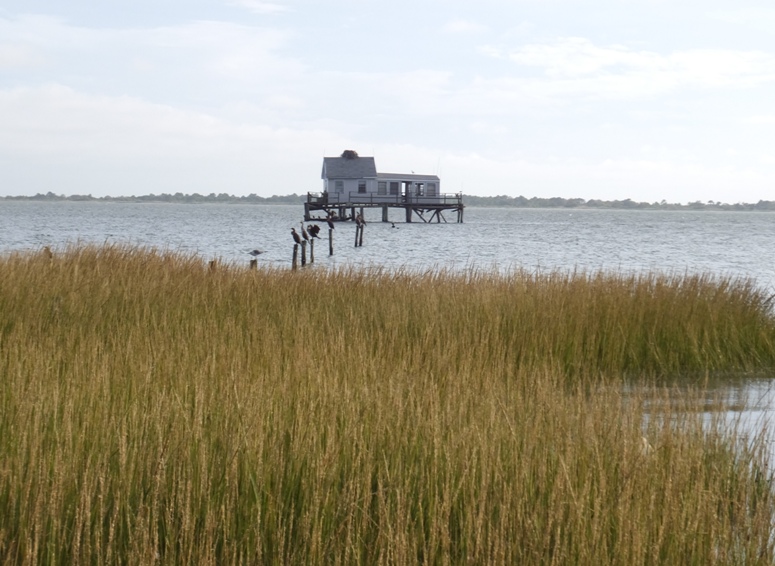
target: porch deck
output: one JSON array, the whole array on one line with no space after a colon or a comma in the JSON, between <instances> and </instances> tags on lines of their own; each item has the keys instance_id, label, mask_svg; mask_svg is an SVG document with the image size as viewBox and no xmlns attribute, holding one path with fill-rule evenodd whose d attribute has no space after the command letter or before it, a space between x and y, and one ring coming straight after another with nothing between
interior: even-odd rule
<instances>
[{"instance_id":1,"label":"porch deck","mask_svg":"<svg viewBox=\"0 0 775 566\"><path fill-rule=\"evenodd\" d=\"M433 196L417 195L379 195L371 193L316 193L308 192L304 215L305 221L324 220L333 212L337 220L354 220L357 208L362 213L365 208L382 208L382 222L388 222L390 208L404 209L405 222L412 222L415 216L426 223L433 222L447 222L443 212L456 212L456 223L462 223L464 207L462 193L450 194L442 194ZM322 216L313 216L317 211Z\"/></svg>"}]
</instances>

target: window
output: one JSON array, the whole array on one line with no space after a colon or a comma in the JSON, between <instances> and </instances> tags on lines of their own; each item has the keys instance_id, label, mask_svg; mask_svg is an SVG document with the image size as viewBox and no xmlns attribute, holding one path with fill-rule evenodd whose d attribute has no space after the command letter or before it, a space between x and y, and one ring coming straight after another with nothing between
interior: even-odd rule
<instances>
[{"instance_id":1,"label":"window","mask_svg":"<svg viewBox=\"0 0 775 566\"><path fill-rule=\"evenodd\" d=\"M379 181L378 184L378 195L386 195L387 193L387 182L385 181Z\"/></svg>"},{"instance_id":2,"label":"window","mask_svg":"<svg viewBox=\"0 0 775 566\"><path fill-rule=\"evenodd\" d=\"M364 181L359 181L358 184L358 193L366 193L366 182Z\"/></svg>"},{"instance_id":3,"label":"window","mask_svg":"<svg viewBox=\"0 0 775 566\"><path fill-rule=\"evenodd\" d=\"M436 183L428 183L427 191L427 195L430 196L436 196L437 194L437 188Z\"/></svg>"},{"instance_id":4,"label":"window","mask_svg":"<svg viewBox=\"0 0 775 566\"><path fill-rule=\"evenodd\" d=\"M390 182L390 195L398 195L399 193L399 183L397 182Z\"/></svg>"},{"instance_id":5,"label":"window","mask_svg":"<svg viewBox=\"0 0 775 566\"><path fill-rule=\"evenodd\" d=\"M339 180L335 181L335 189L337 193L343 193L344 191L344 183L342 180Z\"/></svg>"},{"instance_id":6,"label":"window","mask_svg":"<svg viewBox=\"0 0 775 566\"><path fill-rule=\"evenodd\" d=\"M418 196L423 196L424 192L424 188L423 183L416 183L415 186L415 195Z\"/></svg>"}]
</instances>

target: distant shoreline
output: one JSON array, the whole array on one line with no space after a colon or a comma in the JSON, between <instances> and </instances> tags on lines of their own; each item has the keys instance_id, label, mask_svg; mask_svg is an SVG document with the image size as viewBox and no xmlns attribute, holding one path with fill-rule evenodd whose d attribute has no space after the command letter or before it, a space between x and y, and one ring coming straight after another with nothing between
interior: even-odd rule
<instances>
[{"instance_id":1,"label":"distant shoreline","mask_svg":"<svg viewBox=\"0 0 775 566\"><path fill-rule=\"evenodd\" d=\"M579 198L568 199L557 197L552 198L496 196L487 197L470 195L464 195L464 204L468 207L598 209L655 210L697 210L720 211L775 211L775 201L760 201L756 203L737 203L733 204L710 201L706 202L696 201L688 204L661 202L637 202L630 199L607 201L596 199L587 200ZM50 193L31 196L5 196L0 199L9 201L82 202L151 203L210 204L303 204L306 200L306 195L293 194L264 197L253 194L242 196L229 195L225 193L204 195L194 193L189 195L180 193L170 194L111 197L113 196L95 197L91 195L58 195Z\"/></svg>"}]
</instances>

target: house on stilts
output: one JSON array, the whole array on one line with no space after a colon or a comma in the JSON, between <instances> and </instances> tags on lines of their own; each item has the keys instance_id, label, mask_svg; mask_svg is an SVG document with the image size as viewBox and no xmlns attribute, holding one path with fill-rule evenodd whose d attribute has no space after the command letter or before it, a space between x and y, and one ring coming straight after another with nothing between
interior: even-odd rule
<instances>
[{"instance_id":1,"label":"house on stilts","mask_svg":"<svg viewBox=\"0 0 775 566\"><path fill-rule=\"evenodd\" d=\"M360 157L354 150L345 150L340 157L324 157L322 169L323 191L319 193L308 193L304 215L305 221L322 220L330 216L338 220L351 220L355 218L357 209L362 215L365 208L381 208L383 222L389 222L389 209L394 208L402 209L406 222L412 222L415 216L424 222L447 222L444 213L455 213L457 223L462 223L464 207L461 193L445 194L441 192L440 178L436 175L377 173L374 157Z\"/></svg>"}]
</instances>

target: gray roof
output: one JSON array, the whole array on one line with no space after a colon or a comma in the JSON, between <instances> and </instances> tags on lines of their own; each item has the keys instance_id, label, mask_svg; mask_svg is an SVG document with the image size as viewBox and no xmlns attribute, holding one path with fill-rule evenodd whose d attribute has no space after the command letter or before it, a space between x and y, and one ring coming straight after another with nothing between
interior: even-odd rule
<instances>
[{"instance_id":1,"label":"gray roof","mask_svg":"<svg viewBox=\"0 0 775 566\"><path fill-rule=\"evenodd\" d=\"M356 179L375 178L377 174L374 157L359 157L352 159L348 159L341 157L324 157L321 179Z\"/></svg>"},{"instance_id":2,"label":"gray roof","mask_svg":"<svg viewBox=\"0 0 775 566\"><path fill-rule=\"evenodd\" d=\"M439 177L436 175L408 174L386 173L378 173L377 176L380 179L384 179L414 181L439 181Z\"/></svg>"}]
</instances>

